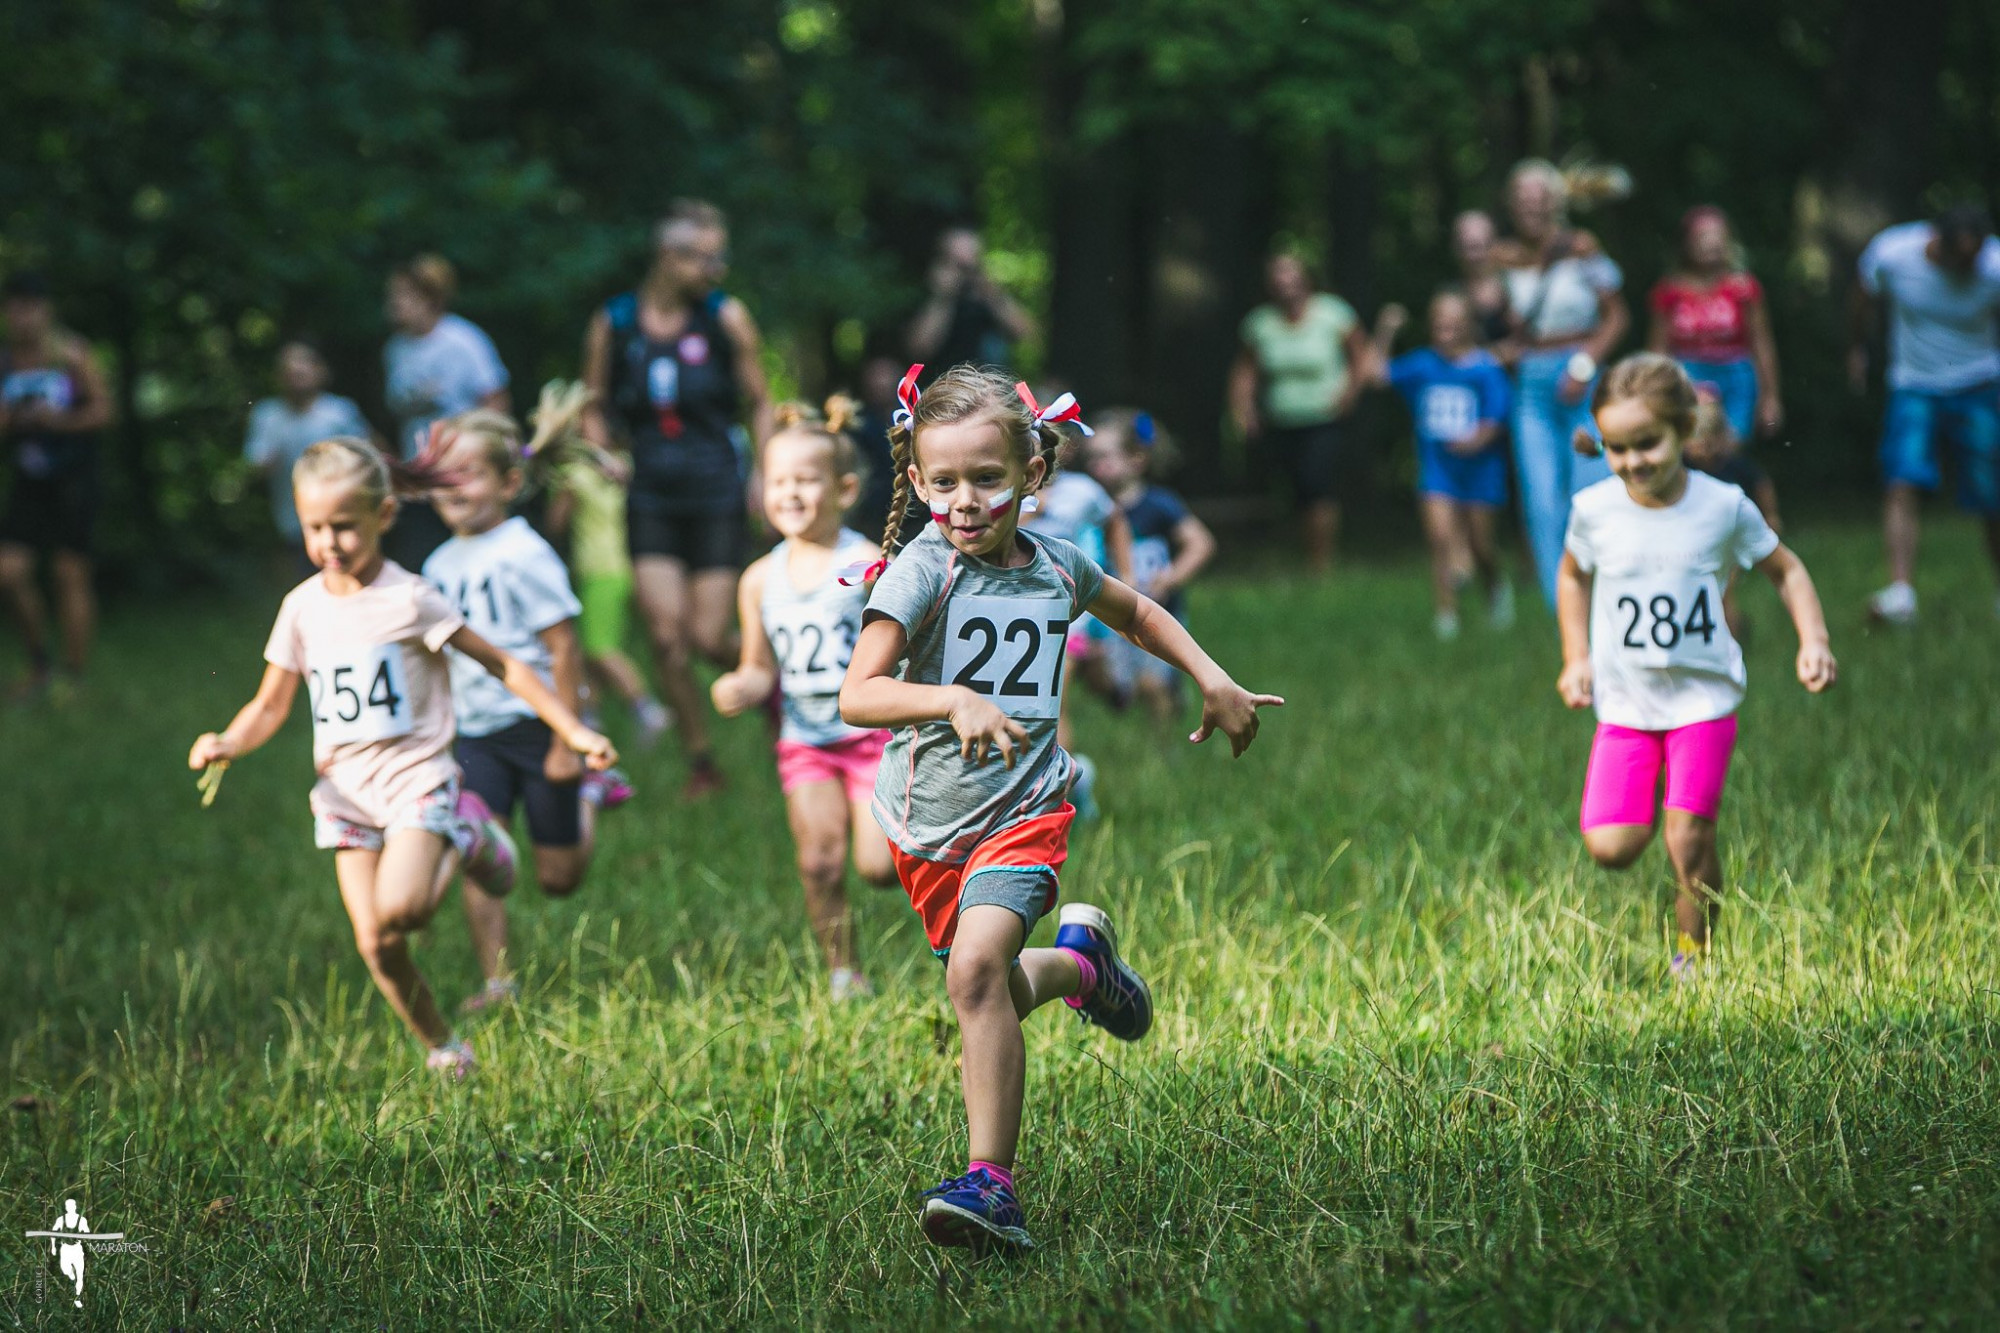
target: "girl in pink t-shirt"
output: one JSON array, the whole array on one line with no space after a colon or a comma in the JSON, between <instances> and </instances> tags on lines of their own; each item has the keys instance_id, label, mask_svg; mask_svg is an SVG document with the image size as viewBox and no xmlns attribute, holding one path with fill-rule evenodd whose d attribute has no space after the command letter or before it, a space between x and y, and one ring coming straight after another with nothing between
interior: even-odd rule
<instances>
[{"instance_id":1,"label":"girl in pink t-shirt","mask_svg":"<svg viewBox=\"0 0 2000 1333\"><path fill-rule=\"evenodd\" d=\"M204 733L190 750L190 768L228 762L265 744L286 721L302 679L308 683L318 780L310 797L318 847L334 850L337 879L360 950L382 994L430 1050L428 1065L462 1079L475 1065L470 1045L455 1037L410 955L406 935L428 923L460 863L479 887L497 896L512 887L514 855L503 831L473 805L462 808L451 745L455 730L446 645L461 651L499 678L595 769L616 761L610 741L583 726L528 666L496 649L471 630L437 590L383 556L380 539L396 513L390 466L378 450L364 441L338 438L311 445L292 472L307 555L321 571L287 595L265 650L267 668L256 695L221 733Z\"/></svg>"}]
</instances>

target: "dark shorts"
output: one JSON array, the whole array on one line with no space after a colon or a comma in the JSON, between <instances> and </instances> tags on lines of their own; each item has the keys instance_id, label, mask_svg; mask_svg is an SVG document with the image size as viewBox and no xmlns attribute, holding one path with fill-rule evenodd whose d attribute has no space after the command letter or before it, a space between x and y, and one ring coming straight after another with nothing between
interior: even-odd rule
<instances>
[{"instance_id":1,"label":"dark shorts","mask_svg":"<svg viewBox=\"0 0 2000 1333\"><path fill-rule=\"evenodd\" d=\"M744 514L739 506L725 513L686 512L635 486L628 495L628 545L634 560L648 556L665 557L681 561L691 572L741 568L746 539Z\"/></svg>"},{"instance_id":2,"label":"dark shorts","mask_svg":"<svg viewBox=\"0 0 2000 1333\"><path fill-rule=\"evenodd\" d=\"M529 718L487 736L458 738L455 748L464 788L477 793L503 822L510 822L517 802L524 807L531 840L537 847L572 848L581 841L581 783L552 784L544 775L543 765L553 740L550 728L538 719Z\"/></svg>"},{"instance_id":3,"label":"dark shorts","mask_svg":"<svg viewBox=\"0 0 2000 1333\"><path fill-rule=\"evenodd\" d=\"M1301 427L1271 427L1267 433L1275 461L1290 478L1297 503L1303 506L1338 498L1348 481L1352 466L1344 423L1336 421Z\"/></svg>"},{"instance_id":4,"label":"dark shorts","mask_svg":"<svg viewBox=\"0 0 2000 1333\"><path fill-rule=\"evenodd\" d=\"M30 476L16 469L4 515L0 515L0 543L24 546L42 555L63 552L86 556L92 553L95 521L99 498L95 466L85 462L74 462L47 476Z\"/></svg>"}]
</instances>

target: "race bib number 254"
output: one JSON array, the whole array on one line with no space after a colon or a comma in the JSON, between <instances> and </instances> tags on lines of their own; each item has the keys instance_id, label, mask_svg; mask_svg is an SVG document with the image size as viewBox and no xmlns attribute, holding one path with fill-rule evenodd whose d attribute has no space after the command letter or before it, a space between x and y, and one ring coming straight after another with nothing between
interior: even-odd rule
<instances>
[{"instance_id":1,"label":"race bib number 254","mask_svg":"<svg viewBox=\"0 0 2000 1333\"><path fill-rule=\"evenodd\" d=\"M330 657L309 664L307 677L316 741L328 745L376 741L407 734L412 730L414 705L409 697L403 663L403 648L398 642L357 647L340 659Z\"/></svg>"},{"instance_id":2,"label":"race bib number 254","mask_svg":"<svg viewBox=\"0 0 2000 1333\"><path fill-rule=\"evenodd\" d=\"M955 597L948 603L943 672L944 683L964 686L989 699L1011 717L1051 719L1059 717L1064 659L1071 607L1066 598Z\"/></svg>"}]
</instances>

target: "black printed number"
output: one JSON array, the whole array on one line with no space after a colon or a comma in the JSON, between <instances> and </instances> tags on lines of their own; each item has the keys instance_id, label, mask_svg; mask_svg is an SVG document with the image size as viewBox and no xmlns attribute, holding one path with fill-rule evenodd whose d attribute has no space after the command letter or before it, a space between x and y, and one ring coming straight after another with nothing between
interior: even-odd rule
<instances>
[{"instance_id":1,"label":"black printed number","mask_svg":"<svg viewBox=\"0 0 2000 1333\"><path fill-rule=\"evenodd\" d=\"M403 696L396 692L388 661L381 661L368 685L366 699L352 681L359 669L352 666L333 667L330 679L317 669L311 669L308 681L315 723L327 724L337 721L351 723L358 721L366 707L386 709L392 718L399 714Z\"/></svg>"},{"instance_id":2,"label":"black printed number","mask_svg":"<svg viewBox=\"0 0 2000 1333\"><path fill-rule=\"evenodd\" d=\"M796 632L785 626L774 627L770 635L773 652L784 674L791 676L813 675L827 670L845 670L845 661L851 659L855 633L850 622L842 621L832 627L832 634L817 623L805 623ZM832 646L837 660L826 660L830 639L837 641ZM793 657L795 648L802 654L800 658Z\"/></svg>"},{"instance_id":3,"label":"black printed number","mask_svg":"<svg viewBox=\"0 0 2000 1333\"><path fill-rule=\"evenodd\" d=\"M1000 696L1032 698L1060 691L1062 662L1058 657L1053 678L1046 688L1029 674L1042 652L1045 632L1059 639L1067 634L1067 621L1050 621L1044 625L1022 617L1009 622L1003 633L988 617L976 616L961 622L956 635L963 642L979 641L979 646L950 683L967 687L982 695L996 694L996 685L980 675L994 657L1001 643L1020 644L1020 651L1011 669L997 687Z\"/></svg>"},{"instance_id":4,"label":"black printed number","mask_svg":"<svg viewBox=\"0 0 2000 1333\"><path fill-rule=\"evenodd\" d=\"M1670 649L1677 647L1683 637L1699 637L1705 646L1712 642L1716 627L1711 608L1708 589L1702 587L1682 620L1676 598L1666 594L1655 595L1643 606L1637 597L1621 596L1616 604L1620 611L1629 613L1622 640L1624 647L1644 650L1648 639L1655 648ZM1649 616L1650 620L1645 631L1645 640L1639 637L1641 623Z\"/></svg>"}]
</instances>

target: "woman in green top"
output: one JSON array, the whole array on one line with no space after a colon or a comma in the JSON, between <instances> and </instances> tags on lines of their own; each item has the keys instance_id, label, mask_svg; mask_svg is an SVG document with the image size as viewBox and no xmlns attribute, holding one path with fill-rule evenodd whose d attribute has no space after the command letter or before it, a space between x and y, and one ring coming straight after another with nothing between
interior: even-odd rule
<instances>
[{"instance_id":1,"label":"woman in green top","mask_svg":"<svg viewBox=\"0 0 2000 1333\"><path fill-rule=\"evenodd\" d=\"M1343 420L1351 412L1364 380L1370 345L1353 308L1338 296L1316 290L1306 264L1293 254L1278 253L1267 264L1267 282L1271 300L1251 311L1241 324L1241 349L1230 372L1229 401L1235 424L1248 440L1268 437L1275 456L1283 460L1292 475L1295 497L1304 515L1306 554L1313 573L1331 570L1341 519L1337 485L1345 460Z\"/></svg>"}]
</instances>

